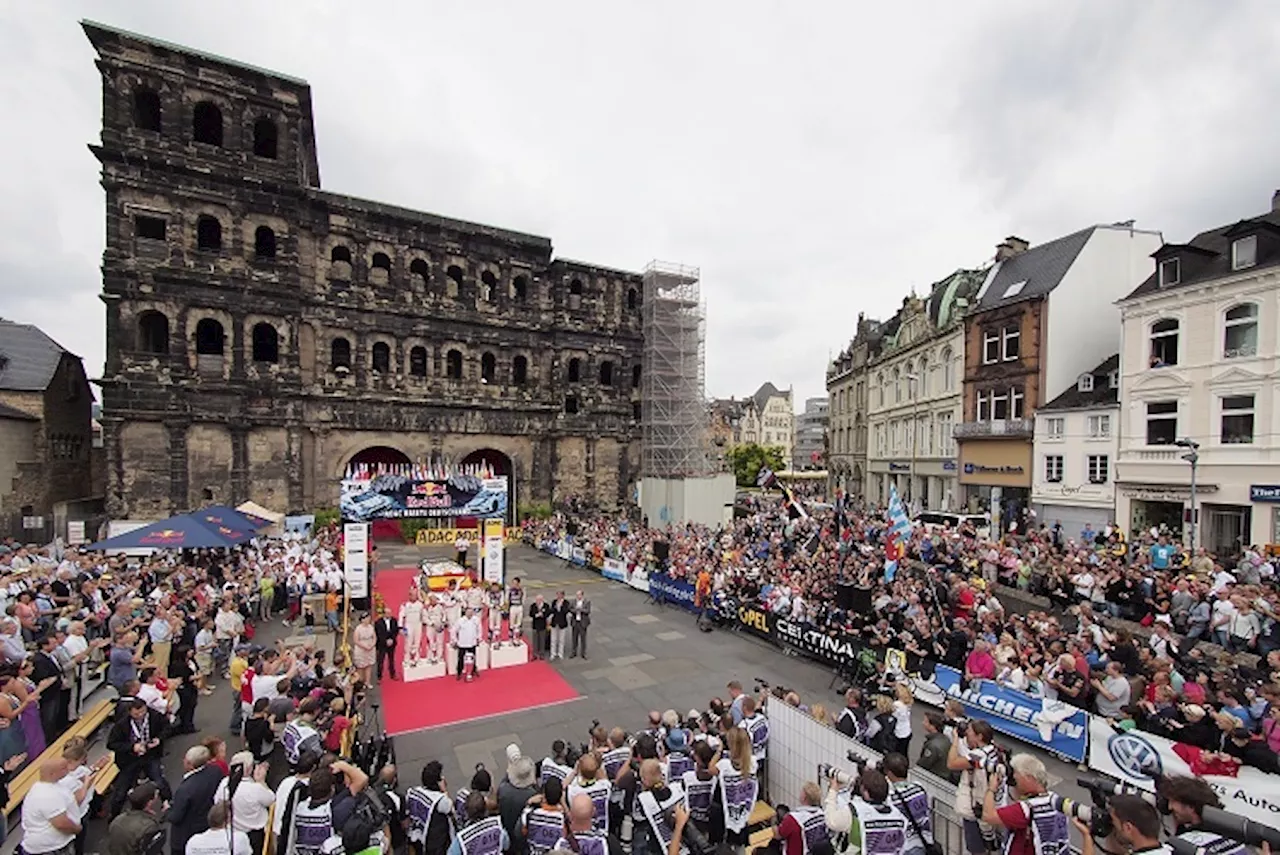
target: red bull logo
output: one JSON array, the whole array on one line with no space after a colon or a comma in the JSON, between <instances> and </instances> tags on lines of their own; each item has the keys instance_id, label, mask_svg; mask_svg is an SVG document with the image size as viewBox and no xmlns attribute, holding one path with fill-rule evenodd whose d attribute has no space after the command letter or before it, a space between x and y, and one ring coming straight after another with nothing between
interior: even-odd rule
<instances>
[{"instance_id":1,"label":"red bull logo","mask_svg":"<svg viewBox=\"0 0 1280 855\"><path fill-rule=\"evenodd\" d=\"M179 530L169 529L165 529L152 532L140 538L140 543L146 545L170 545L179 544L185 540L185 533Z\"/></svg>"}]
</instances>

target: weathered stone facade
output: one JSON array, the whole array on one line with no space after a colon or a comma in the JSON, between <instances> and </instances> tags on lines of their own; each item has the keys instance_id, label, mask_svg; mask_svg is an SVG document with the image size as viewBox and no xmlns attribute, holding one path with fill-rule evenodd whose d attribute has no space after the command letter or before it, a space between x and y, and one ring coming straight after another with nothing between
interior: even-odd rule
<instances>
[{"instance_id":1,"label":"weathered stone facade","mask_svg":"<svg viewBox=\"0 0 1280 855\"><path fill-rule=\"evenodd\" d=\"M373 447L397 449L410 460L507 457L520 502L578 494L612 507L622 501L638 469L641 276L552 256L551 240L321 191L308 84L303 81L94 24L85 24L103 77L103 139L92 149L102 163L107 229L102 297L107 307L107 359L103 380L103 435L107 460L108 512L115 517L156 517L209 502L253 500L279 511L336 505L339 475L356 454Z\"/></svg>"}]
</instances>

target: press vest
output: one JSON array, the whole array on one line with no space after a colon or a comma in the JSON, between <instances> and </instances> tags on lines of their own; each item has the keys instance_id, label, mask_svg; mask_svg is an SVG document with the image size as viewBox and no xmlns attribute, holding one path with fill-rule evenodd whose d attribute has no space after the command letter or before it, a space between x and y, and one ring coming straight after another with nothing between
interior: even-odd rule
<instances>
[{"instance_id":1,"label":"press vest","mask_svg":"<svg viewBox=\"0 0 1280 855\"><path fill-rule=\"evenodd\" d=\"M891 784L889 800L892 805L899 810L908 821L905 829L906 839L904 849L909 850L921 848L928 842L933 842L928 793L918 784L911 782L898 782ZM922 841L921 835L916 833L917 826L927 839ZM915 819L915 827L911 823L910 819Z\"/></svg>"},{"instance_id":2,"label":"press vest","mask_svg":"<svg viewBox=\"0 0 1280 855\"><path fill-rule=\"evenodd\" d=\"M293 819L292 848L291 855L319 855L325 842L334 835L331 802L327 801L318 806L313 806L308 798L296 806Z\"/></svg>"},{"instance_id":3,"label":"press vest","mask_svg":"<svg viewBox=\"0 0 1280 855\"><path fill-rule=\"evenodd\" d=\"M569 785L566 795L570 800L578 794L585 793L590 797L594 807L593 826L596 830L606 833L608 832L608 808L612 786L607 780L597 780L588 785L576 783Z\"/></svg>"},{"instance_id":4,"label":"press vest","mask_svg":"<svg viewBox=\"0 0 1280 855\"><path fill-rule=\"evenodd\" d=\"M1042 855L1067 855L1071 852L1069 824L1067 817L1053 807L1053 794L1043 794L1026 799L1015 803L1030 820L1028 827L1034 850ZM1004 852L1008 853L1012 844L1013 834L1005 841Z\"/></svg>"},{"instance_id":5,"label":"press vest","mask_svg":"<svg viewBox=\"0 0 1280 855\"><path fill-rule=\"evenodd\" d=\"M686 754L677 752L673 752L667 756L665 764L666 768L666 772L665 779L669 781L679 780L683 777L685 773L693 769L695 764L691 757Z\"/></svg>"},{"instance_id":6,"label":"press vest","mask_svg":"<svg viewBox=\"0 0 1280 855\"><path fill-rule=\"evenodd\" d=\"M526 840L530 855L540 855L553 849L563 833L565 817L562 812L546 810L542 808L534 808L527 811L525 817Z\"/></svg>"},{"instance_id":7,"label":"press vest","mask_svg":"<svg viewBox=\"0 0 1280 855\"><path fill-rule=\"evenodd\" d=\"M751 738L753 756L758 760L765 760L767 744L769 736L769 727L768 720L758 713L743 721L743 725Z\"/></svg>"},{"instance_id":8,"label":"press vest","mask_svg":"<svg viewBox=\"0 0 1280 855\"><path fill-rule=\"evenodd\" d=\"M742 832L745 828L758 796L759 781L753 776L745 775L735 770L722 768L720 775L720 783L722 790L722 802L726 828L731 831Z\"/></svg>"},{"instance_id":9,"label":"press vest","mask_svg":"<svg viewBox=\"0 0 1280 855\"><path fill-rule=\"evenodd\" d=\"M409 840L420 844L425 842L428 829L437 809L447 798L445 793L420 787L411 787L406 794L406 811L409 822L407 835ZM452 839L452 824L449 823L449 835Z\"/></svg>"},{"instance_id":10,"label":"press vest","mask_svg":"<svg viewBox=\"0 0 1280 855\"><path fill-rule=\"evenodd\" d=\"M460 830L457 835L463 855L500 855L503 849L502 842L503 828L499 817L494 816L480 819Z\"/></svg>"},{"instance_id":11,"label":"press vest","mask_svg":"<svg viewBox=\"0 0 1280 855\"><path fill-rule=\"evenodd\" d=\"M631 750L628 746L618 747L605 752L602 758L602 762L606 775L610 781L615 780L619 771L625 763L629 760L631 754Z\"/></svg>"},{"instance_id":12,"label":"press vest","mask_svg":"<svg viewBox=\"0 0 1280 855\"><path fill-rule=\"evenodd\" d=\"M576 852L580 855L608 855L608 843L606 835L597 831L588 832L574 832L574 838L578 845ZM575 851L566 836L560 836L553 848L569 851Z\"/></svg>"},{"instance_id":13,"label":"press vest","mask_svg":"<svg viewBox=\"0 0 1280 855\"><path fill-rule=\"evenodd\" d=\"M570 767L559 764L549 757L542 761L540 778L540 782L543 786L550 778L555 778L559 780L563 783L573 771Z\"/></svg>"},{"instance_id":14,"label":"press vest","mask_svg":"<svg viewBox=\"0 0 1280 855\"><path fill-rule=\"evenodd\" d=\"M908 824L902 813L896 808L888 804L877 805L858 799L854 799L851 806L858 820L861 839L860 848L862 855L899 855L904 849ZM819 810L819 816L825 831L825 818ZM806 833L805 837L806 851L810 840Z\"/></svg>"},{"instance_id":15,"label":"press vest","mask_svg":"<svg viewBox=\"0 0 1280 855\"><path fill-rule=\"evenodd\" d=\"M290 764L295 765L299 762L302 746L309 740L319 740L319 733L306 722L295 719L285 727L282 738L286 759Z\"/></svg>"},{"instance_id":16,"label":"press vest","mask_svg":"<svg viewBox=\"0 0 1280 855\"><path fill-rule=\"evenodd\" d=\"M660 844L658 848L663 853L667 852L675 831L664 815L665 810L684 800L683 789L679 783L672 783L670 787L670 796L660 803L652 791L647 790L641 793L637 800L652 832ZM682 841L680 845L681 855L688 855L688 848Z\"/></svg>"},{"instance_id":17,"label":"press vest","mask_svg":"<svg viewBox=\"0 0 1280 855\"><path fill-rule=\"evenodd\" d=\"M685 793L685 806L693 820L700 824L707 824L710 820L718 778L714 775L707 780L700 780L696 771L686 771L682 777L682 782Z\"/></svg>"}]
</instances>

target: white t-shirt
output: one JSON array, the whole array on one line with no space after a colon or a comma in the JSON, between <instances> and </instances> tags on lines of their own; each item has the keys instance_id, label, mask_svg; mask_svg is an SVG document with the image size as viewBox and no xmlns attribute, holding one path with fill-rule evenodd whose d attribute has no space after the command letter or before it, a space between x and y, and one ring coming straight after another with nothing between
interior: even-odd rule
<instances>
[{"instance_id":1,"label":"white t-shirt","mask_svg":"<svg viewBox=\"0 0 1280 855\"><path fill-rule=\"evenodd\" d=\"M267 823L269 807L277 800L275 794L268 786L246 777L237 788L232 801L232 813L233 827L239 832L265 829ZM227 800L228 778L223 778L214 796L215 803Z\"/></svg>"},{"instance_id":2,"label":"white t-shirt","mask_svg":"<svg viewBox=\"0 0 1280 855\"><path fill-rule=\"evenodd\" d=\"M188 840L185 851L186 855L254 855L247 833L240 831L231 831L225 827L220 829L210 829L196 834Z\"/></svg>"},{"instance_id":3,"label":"white t-shirt","mask_svg":"<svg viewBox=\"0 0 1280 855\"><path fill-rule=\"evenodd\" d=\"M294 775L290 775L280 781L275 794L275 809L272 821L273 834L277 839L281 834L283 821L290 795L299 783L305 783Z\"/></svg>"},{"instance_id":4,"label":"white t-shirt","mask_svg":"<svg viewBox=\"0 0 1280 855\"><path fill-rule=\"evenodd\" d=\"M256 675L250 683L254 702L263 698L270 700L280 697L277 685L282 678L280 674L274 675Z\"/></svg>"},{"instance_id":5,"label":"white t-shirt","mask_svg":"<svg viewBox=\"0 0 1280 855\"><path fill-rule=\"evenodd\" d=\"M68 635L62 645L73 658L87 651L88 647L88 642L84 636L76 635Z\"/></svg>"},{"instance_id":6,"label":"white t-shirt","mask_svg":"<svg viewBox=\"0 0 1280 855\"><path fill-rule=\"evenodd\" d=\"M72 793L57 783L38 781L31 788L22 803L21 820L23 831L23 849L32 855L53 852L71 843L75 838L75 834L61 831L52 825L52 819L64 814L73 821L77 821L80 813Z\"/></svg>"}]
</instances>

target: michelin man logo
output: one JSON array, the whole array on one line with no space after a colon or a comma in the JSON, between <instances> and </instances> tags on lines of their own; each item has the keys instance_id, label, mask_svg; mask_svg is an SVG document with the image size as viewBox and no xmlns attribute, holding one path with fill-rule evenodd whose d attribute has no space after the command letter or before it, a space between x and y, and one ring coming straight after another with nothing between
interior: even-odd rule
<instances>
[{"instance_id":1,"label":"michelin man logo","mask_svg":"<svg viewBox=\"0 0 1280 855\"><path fill-rule=\"evenodd\" d=\"M1131 732L1111 736L1108 741L1108 750L1112 759L1124 774L1134 779L1148 779L1162 774L1162 764L1158 750L1143 737Z\"/></svg>"}]
</instances>

